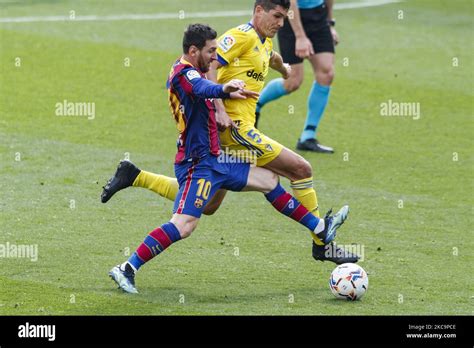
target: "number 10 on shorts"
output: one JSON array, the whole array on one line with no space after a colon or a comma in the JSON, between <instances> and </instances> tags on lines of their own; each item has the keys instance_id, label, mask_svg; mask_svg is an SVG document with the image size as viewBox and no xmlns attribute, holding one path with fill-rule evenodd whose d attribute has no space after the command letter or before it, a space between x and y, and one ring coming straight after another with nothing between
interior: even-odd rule
<instances>
[{"instance_id":1,"label":"number 10 on shorts","mask_svg":"<svg viewBox=\"0 0 474 348\"><path fill-rule=\"evenodd\" d=\"M198 189L196 195L197 197L201 197L205 200L206 200L210 197L209 196L211 190L211 186L212 186L210 181L206 181L205 179L199 179L197 183L198 183Z\"/></svg>"}]
</instances>

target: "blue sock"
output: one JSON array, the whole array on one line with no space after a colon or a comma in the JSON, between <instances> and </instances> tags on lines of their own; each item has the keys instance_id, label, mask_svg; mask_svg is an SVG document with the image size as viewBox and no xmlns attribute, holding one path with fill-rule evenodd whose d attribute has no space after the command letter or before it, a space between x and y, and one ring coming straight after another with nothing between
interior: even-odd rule
<instances>
[{"instance_id":1,"label":"blue sock","mask_svg":"<svg viewBox=\"0 0 474 348\"><path fill-rule=\"evenodd\" d=\"M269 82L263 90L259 98L257 105L256 111L259 112L262 107L267 103L271 101L279 98L284 95L288 94L284 87L283 78L279 78L273 80Z\"/></svg>"},{"instance_id":2,"label":"blue sock","mask_svg":"<svg viewBox=\"0 0 474 348\"><path fill-rule=\"evenodd\" d=\"M330 87L320 85L315 81L309 95L308 100L308 109L307 118L305 123L305 127L301 135L300 140L302 142L306 141L306 140L315 138L317 129L329 99Z\"/></svg>"},{"instance_id":3,"label":"blue sock","mask_svg":"<svg viewBox=\"0 0 474 348\"><path fill-rule=\"evenodd\" d=\"M139 246L134 254L129 258L128 262L137 270L144 264L162 252L172 244L180 240L181 238L179 231L173 223L169 222L152 231L145 239L143 243Z\"/></svg>"},{"instance_id":4,"label":"blue sock","mask_svg":"<svg viewBox=\"0 0 474 348\"><path fill-rule=\"evenodd\" d=\"M273 190L265 195L266 199L272 204L272 206L282 214L287 216L298 222L306 227L311 231L315 231L320 219L311 213L297 200L282 187L279 183Z\"/></svg>"}]
</instances>

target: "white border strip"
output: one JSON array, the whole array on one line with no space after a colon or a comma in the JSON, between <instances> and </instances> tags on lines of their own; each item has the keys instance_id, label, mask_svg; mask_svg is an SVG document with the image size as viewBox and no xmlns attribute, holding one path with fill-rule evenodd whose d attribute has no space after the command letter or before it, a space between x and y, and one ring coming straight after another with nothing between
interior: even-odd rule
<instances>
[{"instance_id":1,"label":"white border strip","mask_svg":"<svg viewBox=\"0 0 474 348\"><path fill-rule=\"evenodd\" d=\"M364 1L355 3L339 3L341 4L336 3L334 6L334 9L337 10L351 9L362 8L378 6L386 5L389 4L402 2L404 0L366 0L368 1Z\"/></svg>"},{"instance_id":2,"label":"white border strip","mask_svg":"<svg viewBox=\"0 0 474 348\"><path fill-rule=\"evenodd\" d=\"M131 14L113 15L99 16L95 15L77 16L73 19L68 16L55 16L33 17L14 17L0 18L0 23L22 23L45 22L72 22L95 21L110 21L133 20L155 20L178 19L203 18L234 17L238 17L251 16L253 11L243 10L241 11L221 11L211 12L169 13L147 14ZM352 9L379 6L388 4L401 2L401 0L369 0L367 1L352 3L345 3L335 4L334 9L339 10Z\"/></svg>"}]
</instances>

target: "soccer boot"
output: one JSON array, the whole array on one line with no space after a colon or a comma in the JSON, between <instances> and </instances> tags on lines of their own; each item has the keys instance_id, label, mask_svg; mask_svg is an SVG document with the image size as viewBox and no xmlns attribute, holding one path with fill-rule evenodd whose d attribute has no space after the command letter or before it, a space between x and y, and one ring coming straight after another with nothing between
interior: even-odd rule
<instances>
[{"instance_id":1,"label":"soccer boot","mask_svg":"<svg viewBox=\"0 0 474 348\"><path fill-rule=\"evenodd\" d=\"M109 275L115 282L119 287L119 288L128 293L139 293L135 287L135 273L129 263L126 263L124 270L121 265L117 265L110 270Z\"/></svg>"},{"instance_id":2,"label":"soccer boot","mask_svg":"<svg viewBox=\"0 0 474 348\"><path fill-rule=\"evenodd\" d=\"M105 203L110 200L115 193L119 191L132 185L141 170L135 166L132 162L126 160L122 160L119 164L115 173L113 177L108 180L106 184L103 188L101 195L101 202Z\"/></svg>"},{"instance_id":3,"label":"soccer boot","mask_svg":"<svg viewBox=\"0 0 474 348\"><path fill-rule=\"evenodd\" d=\"M308 151L316 152L321 153L326 153L330 154L334 153L334 149L328 146L323 145L319 143L320 142L316 139L309 139L302 142L301 142L299 138L296 146L297 150Z\"/></svg>"},{"instance_id":4,"label":"soccer boot","mask_svg":"<svg viewBox=\"0 0 474 348\"><path fill-rule=\"evenodd\" d=\"M355 263L359 261L359 256L341 248L332 242L326 245L321 246L317 245L313 242L312 251L312 255L315 260L320 261L329 261L333 262L337 264L350 263Z\"/></svg>"},{"instance_id":5,"label":"soccer boot","mask_svg":"<svg viewBox=\"0 0 474 348\"><path fill-rule=\"evenodd\" d=\"M337 230L344 222L347 218L349 211L349 206L345 205L335 214L331 216L332 209L327 212L324 218L325 226L324 230L316 235L321 241L325 246L331 242L335 239Z\"/></svg>"}]
</instances>

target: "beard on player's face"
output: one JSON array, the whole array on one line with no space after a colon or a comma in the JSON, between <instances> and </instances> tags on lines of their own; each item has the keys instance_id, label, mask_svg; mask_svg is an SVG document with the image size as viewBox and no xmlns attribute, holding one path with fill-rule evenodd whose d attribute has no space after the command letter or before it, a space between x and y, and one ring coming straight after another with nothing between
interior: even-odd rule
<instances>
[{"instance_id":1,"label":"beard on player's face","mask_svg":"<svg viewBox=\"0 0 474 348\"><path fill-rule=\"evenodd\" d=\"M213 40L207 40L205 45L202 49L198 51L197 59L197 63L199 68L203 73L207 73L210 69L210 65L213 61L217 59L217 52L216 54L217 46L217 42L214 38Z\"/></svg>"},{"instance_id":2,"label":"beard on player's face","mask_svg":"<svg viewBox=\"0 0 474 348\"><path fill-rule=\"evenodd\" d=\"M211 61L213 61L210 58L206 61L202 52L200 52L198 58L198 66L200 70L204 73L207 73L209 70Z\"/></svg>"}]
</instances>

